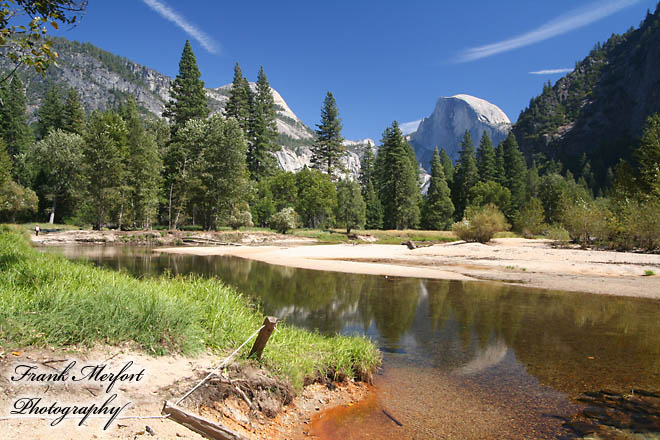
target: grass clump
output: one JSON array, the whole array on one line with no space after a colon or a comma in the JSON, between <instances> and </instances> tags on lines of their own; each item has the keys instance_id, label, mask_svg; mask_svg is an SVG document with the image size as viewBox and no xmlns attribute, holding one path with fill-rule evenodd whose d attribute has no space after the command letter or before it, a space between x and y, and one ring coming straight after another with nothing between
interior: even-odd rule
<instances>
[{"instance_id":1,"label":"grass clump","mask_svg":"<svg viewBox=\"0 0 660 440\"><path fill-rule=\"evenodd\" d=\"M169 353L196 354L209 348L221 353L228 352L239 345L261 326L264 317L244 296L217 280L191 277L136 279L124 274L81 263L68 261L62 257L38 252L30 247L25 236L16 228L0 226L0 343L21 346L58 346L133 343L147 352L158 355ZM283 324L271 338L262 360L266 367L298 388L307 380L322 375L336 378L351 377L368 379L380 362L380 353L367 338L342 336L328 337Z\"/></svg>"}]
</instances>

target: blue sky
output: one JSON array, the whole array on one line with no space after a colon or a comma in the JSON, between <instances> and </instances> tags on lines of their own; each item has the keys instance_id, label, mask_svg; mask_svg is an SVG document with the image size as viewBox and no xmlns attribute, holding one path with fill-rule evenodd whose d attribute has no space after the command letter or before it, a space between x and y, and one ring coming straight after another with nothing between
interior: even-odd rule
<instances>
[{"instance_id":1,"label":"blue sky","mask_svg":"<svg viewBox=\"0 0 660 440\"><path fill-rule=\"evenodd\" d=\"M622 33L632 26L638 27L648 10L655 11L657 0L528 1L365 1L281 1L228 2L209 0L90 0L86 15L76 28L57 33L70 39L88 42L171 76L178 73L178 63L185 40L190 38L206 87L217 87L232 81L234 63L238 61L249 80L255 81L259 66L263 65L272 86L277 89L295 113L312 128L319 121L321 105L327 90L335 95L344 127L343 135L350 139L369 137L379 140L383 131L394 119L403 122L416 120L431 114L437 97L465 93L485 99L499 106L513 121L548 80L554 82L564 74L545 72L574 67L576 61L587 55L596 42L605 40L613 33Z\"/></svg>"}]
</instances>

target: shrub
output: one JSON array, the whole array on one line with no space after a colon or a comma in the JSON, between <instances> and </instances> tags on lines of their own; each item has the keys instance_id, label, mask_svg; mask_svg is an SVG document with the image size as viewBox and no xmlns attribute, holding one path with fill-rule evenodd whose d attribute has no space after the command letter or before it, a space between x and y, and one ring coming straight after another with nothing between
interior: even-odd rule
<instances>
[{"instance_id":1,"label":"shrub","mask_svg":"<svg viewBox=\"0 0 660 440\"><path fill-rule=\"evenodd\" d=\"M228 224L233 230L237 230L241 227L250 227L254 226L251 213L246 203L240 208L234 209L231 215L228 220Z\"/></svg>"},{"instance_id":2,"label":"shrub","mask_svg":"<svg viewBox=\"0 0 660 440\"><path fill-rule=\"evenodd\" d=\"M501 211L494 205L488 204L481 207L476 207L472 206L467 208L465 216L463 220L454 224L452 229L458 236L461 239L468 242L473 241L484 243L488 242L496 232L507 231L510 227Z\"/></svg>"},{"instance_id":3,"label":"shrub","mask_svg":"<svg viewBox=\"0 0 660 440\"><path fill-rule=\"evenodd\" d=\"M544 223L544 213L542 204L540 200L536 198L531 198L530 200L517 215L514 221L515 226L517 231L521 232L525 238L531 238L535 235L541 234L548 226Z\"/></svg>"},{"instance_id":4,"label":"shrub","mask_svg":"<svg viewBox=\"0 0 660 440\"><path fill-rule=\"evenodd\" d=\"M570 239L569 233L566 230L566 229L559 224L554 224L549 227L545 232L545 237L551 240L563 242L568 242Z\"/></svg>"},{"instance_id":5,"label":"shrub","mask_svg":"<svg viewBox=\"0 0 660 440\"><path fill-rule=\"evenodd\" d=\"M574 203L566 203L563 210L562 220L562 224L568 232L572 240L584 246L589 244L594 241L607 242L612 234L612 213L605 205L604 201L600 200L596 201L587 201L583 199L579 199Z\"/></svg>"},{"instance_id":6,"label":"shrub","mask_svg":"<svg viewBox=\"0 0 660 440\"><path fill-rule=\"evenodd\" d=\"M293 208L288 207L283 209L277 213L272 215L269 221L270 227L283 234L290 230L295 228L297 225L297 215Z\"/></svg>"}]
</instances>

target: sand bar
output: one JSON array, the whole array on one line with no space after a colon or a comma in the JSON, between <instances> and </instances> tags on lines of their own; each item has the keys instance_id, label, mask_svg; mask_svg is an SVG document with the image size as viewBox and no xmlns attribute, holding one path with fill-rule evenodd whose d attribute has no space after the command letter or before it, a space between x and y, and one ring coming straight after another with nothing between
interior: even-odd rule
<instances>
[{"instance_id":1,"label":"sand bar","mask_svg":"<svg viewBox=\"0 0 660 440\"><path fill-rule=\"evenodd\" d=\"M389 276L398 276L458 280L500 281L547 289L660 299L660 255L626 252L619 252L555 247L550 240L508 238L494 240L488 244L458 242L439 244L412 250L400 245L348 244L305 246L227 246L159 248L158 252L195 255L230 255L280 265L310 269ZM644 276L650 270L654 275Z\"/></svg>"}]
</instances>

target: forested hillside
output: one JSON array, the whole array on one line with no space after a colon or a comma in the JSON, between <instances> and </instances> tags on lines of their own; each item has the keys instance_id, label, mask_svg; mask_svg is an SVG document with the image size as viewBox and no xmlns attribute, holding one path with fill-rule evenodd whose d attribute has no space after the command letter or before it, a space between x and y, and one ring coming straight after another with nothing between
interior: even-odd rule
<instances>
[{"instance_id":1,"label":"forested hillside","mask_svg":"<svg viewBox=\"0 0 660 440\"><path fill-rule=\"evenodd\" d=\"M559 160L576 175L580 175L585 164L589 162L595 178L595 187L606 186L612 171L620 159L630 160L648 115L660 112L660 3L654 14L648 13L638 29L631 29L623 35L613 34L605 44L597 44L587 57L576 64L575 70L552 85L547 83L541 95L531 100L529 106L520 115L513 129L522 149L529 161L536 153L542 153L550 158Z\"/></svg>"}]
</instances>

